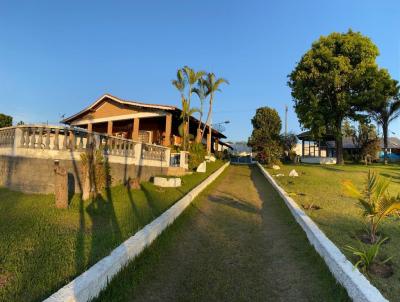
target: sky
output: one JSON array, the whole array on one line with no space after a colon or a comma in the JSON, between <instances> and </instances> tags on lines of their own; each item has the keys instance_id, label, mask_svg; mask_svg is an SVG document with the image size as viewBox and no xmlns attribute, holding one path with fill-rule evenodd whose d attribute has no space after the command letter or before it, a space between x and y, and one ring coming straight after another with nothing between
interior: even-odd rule
<instances>
[{"instance_id":1,"label":"sky","mask_svg":"<svg viewBox=\"0 0 400 302\"><path fill-rule=\"evenodd\" d=\"M180 105L179 93L171 84L177 69L187 65L197 70L204 70L228 79L230 84L222 87L222 91L216 95L213 118L214 123L229 120L225 133L231 141L247 140L252 130L251 119L258 107L267 106L276 108L284 121L284 106L289 106L288 129L297 133L301 130L287 83L287 77L301 57L320 36L335 32L345 32L350 28L370 37L380 50L378 65L389 70L393 78L400 80L400 1L322 1L215 1L160 1L0 1L0 112L14 116L14 122L21 120L27 123L58 123L62 115L72 115L90 104L106 92L124 99L161 104ZM400 118L391 125L390 130L400 136Z\"/></svg>"}]
</instances>

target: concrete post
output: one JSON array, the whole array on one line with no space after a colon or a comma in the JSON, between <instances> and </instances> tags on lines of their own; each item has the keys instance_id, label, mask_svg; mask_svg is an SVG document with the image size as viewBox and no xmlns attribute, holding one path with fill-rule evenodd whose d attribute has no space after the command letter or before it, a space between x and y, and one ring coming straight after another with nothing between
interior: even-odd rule
<instances>
[{"instance_id":1,"label":"concrete post","mask_svg":"<svg viewBox=\"0 0 400 302\"><path fill-rule=\"evenodd\" d=\"M113 121L108 121L107 128L107 134L111 136L112 136L113 130Z\"/></svg>"},{"instance_id":2,"label":"concrete post","mask_svg":"<svg viewBox=\"0 0 400 302\"><path fill-rule=\"evenodd\" d=\"M67 208L68 206L68 178L66 169L62 167L60 167L59 162L57 159L55 162L54 160L54 170L55 174L54 176L55 184L54 182L55 190L55 203L57 208Z\"/></svg>"}]
</instances>

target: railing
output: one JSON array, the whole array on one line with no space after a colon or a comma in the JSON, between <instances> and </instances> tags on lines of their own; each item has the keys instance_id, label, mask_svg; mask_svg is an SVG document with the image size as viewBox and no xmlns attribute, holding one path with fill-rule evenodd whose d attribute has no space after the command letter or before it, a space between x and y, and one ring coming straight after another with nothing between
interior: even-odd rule
<instances>
[{"instance_id":1,"label":"railing","mask_svg":"<svg viewBox=\"0 0 400 302\"><path fill-rule=\"evenodd\" d=\"M152 160L165 161L165 157L166 151L168 148L156 145L144 144L142 144L142 159Z\"/></svg>"},{"instance_id":2,"label":"railing","mask_svg":"<svg viewBox=\"0 0 400 302\"><path fill-rule=\"evenodd\" d=\"M102 149L105 154L118 156L135 157L135 146L137 143L131 140L94 132L89 132L85 129L69 127L49 126L26 125L22 126L4 128L0 129L0 147L10 147L14 145L15 139L20 140L16 142L16 147L20 148L42 150L55 150L83 151L88 150L91 146L95 149ZM19 131L19 137L16 136L16 131Z\"/></svg>"},{"instance_id":3,"label":"railing","mask_svg":"<svg viewBox=\"0 0 400 302\"><path fill-rule=\"evenodd\" d=\"M11 147L14 145L15 135L15 128L11 127L6 128L0 129L0 147Z\"/></svg>"}]
</instances>

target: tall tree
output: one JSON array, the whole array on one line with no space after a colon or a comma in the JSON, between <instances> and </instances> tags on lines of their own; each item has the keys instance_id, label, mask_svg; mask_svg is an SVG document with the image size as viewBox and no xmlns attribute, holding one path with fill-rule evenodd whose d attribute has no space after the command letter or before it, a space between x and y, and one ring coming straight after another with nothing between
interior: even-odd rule
<instances>
[{"instance_id":1,"label":"tall tree","mask_svg":"<svg viewBox=\"0 0 400 302\"><path fill-rule=\"evenodd\" d=\"M192 90L198 97L200 101L199 116L199 122L197 130L196 141L198 143L200 143L202 138L201 131L201 125L204 112L204 102L207 96L207 87L205 81L205 79L201 78L200 78L197 83L197 87L193 88Z\"/></svg>"},{"instance_id":2,"label":"tall tree","mask_svg":"<svg viewBox=\"0 0 400 302\"><path fill-rule=\"evenodd\" d=\"M315 137L320 137L325 134L330 133L335 135L337 163L343 164L342 124L345 117L356 119L360 113L367 110L375 100L371 98L359 98L360 94L366 96L370 89L366 75L369 70L377 70L376 58L379 53L378 49L370 39L357 32L350 31L346 33L333 33L327 36L323 36L313 44L310 50L305 53L289 77L288 85L292 90L292 94L295 104L295 110L302 126L311 130Z\"/></svg>"},{"instance_id":3,"label":"tall tree","mask_svg":"<svg viewBox=\"0 0 400 302\"><path fill-rule=\"evenodd\" d=\"M400 99L398 82L390 77L389 73L384 69L379 69L371 78L373 89L373 97L376 101L374 102L370 112L377 123L382 126L384 149L384 163L387 164L388 160L387 150L388 148L389 124L400 116Z\"/></svg>"},{"instance_id":4,"label":"tall tree","mask_svg":"<svg viewBox=\"0 0 400 302\"><path fill-rule=\"evenodd\" d=\"M229 84L229 83L226 79L222 78L218 78L217 80L214 73L208 73L204 83L207 89L207 96L209 96L209 107L206 122L203 128L201 139L200 141L203 139L206 128L208 125L209 132L211 135L211 120L213 104L214 100L214 96L217 91L221 91L219 87L220 87L221 84L226 83L224 84Z\"/></svg>"},{"instance_id":5,"label":"tall tree","mask_svg":"<svg viewBox=\"0 0 400 302\"><path fill-rule=\"evenodd\" d=\"M13 118L10 116L0 113L0 128L7 127L13 126L12 125Z\"/></svg>"},{"instance_id":6,"label":"tall tree","mask_svg":"<svg viewBox=\"0 0 400 302\"><path fill-rule=\"evenodd\" d=\"M185 96L185 90L186 84L182 69L177 70L177 79L173 80L172 79L172 83L180 93L181 97L182 112L181 115L182 120L182 124L181 126L182 130L181 134L183 139L183 150L187 150L187 144L186 146L187 140L186 138L187 134L187 122L186 111L184 110L187 102Z\"/></svg>"},{"instance_id":7,"label":"tall tree","mask_svg":"<svg viewBox=\"0 0 400 302\"><path fill-rule=\"evenodd\" d=\"M253 152L256 152L259 159L268 163L269 164L279 159L282 154L282 150L280 136L280 132L282 127L282 123L278 113L276 110L268 107L262 107L257 109L255 116L251 120L253 126L253 130L251 135L248 141L248 146L252 147Z\"/></svg>"},{"instance_id":8,"label":"tall tree","mask_svg":"<svg viewBox=\"0 0 400 302\"><path fill-rule=\"evenodd\" d=\"M191 96L193 91L193 87L198 81L201 78L205 75L205 71L199 71L197 72L193 69L187 66L184 66L182 70L185 78L185 82L187 83L188 87L187 105L190 110L191 106ZM190 118L191 114L186 117L187 119L187 130L188 134L186 135L189 135L190 129Z\"/></svg>"}]
</instances>

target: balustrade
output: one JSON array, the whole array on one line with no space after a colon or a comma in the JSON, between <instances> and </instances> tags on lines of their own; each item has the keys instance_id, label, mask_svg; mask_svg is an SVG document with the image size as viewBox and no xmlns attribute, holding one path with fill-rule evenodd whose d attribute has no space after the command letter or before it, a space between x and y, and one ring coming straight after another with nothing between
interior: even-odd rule
<instances>
[{"instance_id":1,"label":"balustrade","mask_svg":"<svg viewBox=\"0 0 400 302\"><path fill-rule=\"evenodd\" d=\"M43 125L38 126L22 125L24 126L11 127L0 129L0 147L10 147L14 146L16 131L20 131L20 138L16 145L20 148L44 150L53 150L76 151L83 152L88 149L92 145L96 150L99 149L103 150L105 154L118 156L135 157L135 146L136 142L126 139L88 131L84 129Z\"/></svg>"}]
</instances>

